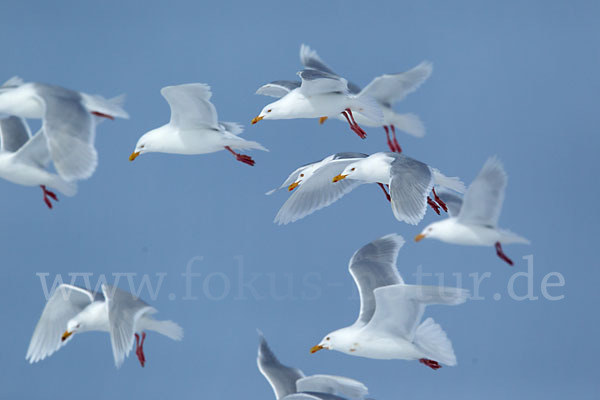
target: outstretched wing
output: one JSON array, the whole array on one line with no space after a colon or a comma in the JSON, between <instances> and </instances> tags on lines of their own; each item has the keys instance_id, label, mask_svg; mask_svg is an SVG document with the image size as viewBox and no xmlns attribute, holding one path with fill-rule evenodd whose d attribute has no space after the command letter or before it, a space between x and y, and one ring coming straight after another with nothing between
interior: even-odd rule
<instances>
[{"instance_id":1,"label":"outstretched wing","mask_svg":"<svg viewBox=\"0 0 600 400\"><path fill-rule=\"evenodd\" d=\"M427 197L433 186L434 180L430 167L426 164L408 157L401 155L397 155L391 166L390 194L393 212L396 218L401 221L414 225L418 224L425 215L427 204Z\"/></svg>"},{"instance_id":2,"label":"outstretched wing","mask_svg":"<svg viewBox=\"0 0 600 400\"><path fill-rule=\"evenodd\" d=\"M0 119L0 138L1 140L0 151L15 152L25 144L29 139L31 135L29 128L25 121L22 118L14 116L10 116L5 118Z\"/></svg>"},{"instance_id":3,"label":"outstretched wing","mask_svg":"<svg viewBox=\"0 0 600 400\"><path fill-rule=\"evenodd\" d=\"M354 253L349 263L349 271L353 278L358 289L360 298L360 313L354 325L365 325L372 317L375 311L375 303L374 290L379 287L404 283L404 282L397 269L396 264L397 256L400 249L404 245L404 240L400 235L394 234L389 234L378 239L364 246Z\"/></svg>"},{"instance_id":4,"label":"outstretched wing","mask_svg":"<svg viewBox=\"0 0 600 400\"><path fill-rule=\"evenodd\" d=\"M133 346L137 320L144 314L149 313L156 313L155 309L131 294L114 287L104 284L102 289L107 305L111 340L115 364L118 369L123 362L125 357L128 356Z\"/></svg>"},{"instance_id":5,"label":"outstretched wing","mask_svg":"<svg viewBox=\"0 0 600 400\"><path fill-rule=\"evenodd\" d=\"M27 351L26 358L31 364L42 360L51 355L71 339L61 341L62 335L66 331L68 321L78 314L96 299L100 299L97 294L82 288L76 286L65 284L60 284L52 295L48 300L34 331Z\"/></svg>"},{"instance_id":6,"label":"outstretched wing","mask_svg":"<svg viewBox=\"0 0 600 400\"><path fill-rule=\"evenodd\" d=\"M168 86L161 89L161 94L169 104L171 111L171 115L170 124L182 128L196 128L200 127L218 130L219 129L217 112L213 104L209 101L212 95L209 85L201 83L192 83L174 86Z\"/></svg>"},{"instance_id":7,"label":"outstretched wing","mask_svg":"<svg viewBox=\"0 0 600 400\"><path fill-rule=\"evenodd\" d=\"M501 163L496 157L492 157L487 160L479 174L471 184L465 194L463 202L458 218L464 223L494 227L497 226L498 220L501 212L507 181L507 176Z\"/></svg>"},{"instance_id":8,"label":"outstretched wing","mask_svg":"<svg viewBox=\"0 0 600 400\"><path fill-rule=\"evenodd\" d=\"M328 93L347 93L348 91L347 80L336 75L312 69L306 69L297 73L302 78L302 83L300 89L305 96L309 96Z\"/></svg>"},{"instance_id":9,"label":"outstretched wing","mask_svg":"<svg viewBox=\"0 0 600 400\"><path fill-rule=\"evenodd\" d=\"M260 341L258 350L257 363L259 370L267 380L271 386L275 394L277 400L282 398L297 391L296 385L296 381L305 376L301 370L283 365L279 361L271 350L261 332L259 330Z\"/></svg>"},{"instance_id":10,"label":"outstretched wing","mask_svg":"<svg viewBox=\"0 0 600 400\"><path fill-rule=\"evenodd\" d=\"M456 217L459 215L463 202L463 198L459 195L445 190L443 191L437 191L438 196L446 205L448 209L448 213L449 217Z\"/></svg>"},{"instance_id":11,"label":"outstretched wing","mask_svg":"<svg viewBox=\"0 0 600 400\"><path fill-rule=\"evenodd\" d=\"M298 220L308 215L333 203L363 183L361 181L346 179L333 183L332 178L344 171L346 166L366 156L366 154L359 157L334 159L325 163L314 171L310 177L302 181L292 194L280 209L275 218L274 222L278 224L287 224Z\"/></svg>"},{"instance_id":12,"label":"outstretched wing","mask_svg":"<svg viewBox=\"0 0 600 400\"><path fill-rule=\"evenodd\" d=\"M369 323L364 329L367 335L367 330L372 329L377 332L385 331L393 335L402 337L409 341L413 341L415 333L424 312L425 306L435 304L456 305L465 302L469 294L468 290L459 288L436 286L425 286L399 284L377 288L374 292L376 304L375 312Z\"/></svg>"},{"instance_id":13,"label":"outstretched wing","mask_svg":"<svg viewBox=\"0 0 600 400\"><path fill-rule=\"evenodd\" d=\"M293 90L300 87L302 83L295 81L278 80L264 85L259 88L256 92L256 94L269 96L277 98L280 98L286 95Z\"/></svg>"},{"instance_id":14,"label":"outstretched wing","mask_svg":"<svg viewBox=\"0 0 600 400\"><path fill-rule=\"evenodd\" d=\"M82 103L82 99L79 93L59 87L41 84L34 84L34 89L38 97L44 104L44 114L42 128L47 140L48 148L55 167L60 176L66 180L86 179L92 175L97 165L98 156L94 145L96 124L91 115Z\"/></svg>"},{"instance_id":15,"label":"outstretched wing","mask_svg":"<svg viewBox=\"0 0 600 400\"><path fill-rule=\"evenodd\" d=\"M377 77L363 89L361 93L377 99L380 103L390 106L394 103L401 100L414 91L430 77L433 68L431 62L423 62L410 70L402 73L394 74L387 74Z\"/></svg>"},{"instance_id":16,"label":"outstretched wing","mask_svg":"<svg viewBox=\"0 0 600 400\"><path fill-rule=\"evenodd\" d=\"M313 69L334 75L337 75L332 69L327 66L317 54L316 50L311 49L308 45L302 44L300 50L300 58L301 62L306 69ZM347 85L351 94L358 94L361 90L359 86L349 81Z\"/></svg>"}]
</instances>

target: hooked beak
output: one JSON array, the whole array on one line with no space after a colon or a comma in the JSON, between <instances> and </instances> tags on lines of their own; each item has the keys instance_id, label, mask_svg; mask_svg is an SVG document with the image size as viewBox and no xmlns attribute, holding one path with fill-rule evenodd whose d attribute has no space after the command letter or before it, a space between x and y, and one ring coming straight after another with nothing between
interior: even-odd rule
<instances>
[{"instance_id":1,"label":"hooked beak","mask_svg":"<svg viewBox=\"0 0 600 400\"><path fill-rule=\"evenodd\" d=\"M299 183L300 182L295 182L291 184L288 187L288 191L293 191L297 186L298 188Z\"/></svg>"},{"instance_id":2,"label":"hooked beak","mask_svg":"<svg viewBox=\"0 0 600 400\"><path fill-rule=\"evenodd\" d=\"M61 338L61 342L62 340L63 342L69 337L73 334L73 332L65 331L62 336Z\"/></svg>"},{"instance_id":3,"label":"hooked beak","mask_svg":"<svg viewBox=\"0 0 600 400\"><path fill-rule=\"evenodd\" d=\"M310 350L310 353L313 354L318 351L324 349L324 347L320 345L315 345L317 346L313 346Z\"/></svg>"},{"instance_id":4,"label":"hooked beak","mask_svg":"<svg viewBox=\"0 0 600 400\"><path fill-rule=\"evenodd\" d=\"M336 176L331 180L334 182L334 183L344 179L349 175L344 175L340 174Z\"/></svg>"},{"instance_id":5,"label":"hooked beak","mask_svg":"<svg viewBox=\"0 0 600 400\"><path fill-rule=\"evenodd\" d=\"M414 238L415 242L418 242L426 237L427 236L423 234L419 234Z\"/></svg>"},{"instance_id":6,"label":"hooked beak","mask_svg":"<svg viewBox=\"0 0 600 400\"><path fill-rule=\"evenodd\" d=\"M140 154L140 152L136 152L134 151L129 157L130 162L131 161L134 161Z\"/></svg>"},{"instance_id":7,"label":"hooked beak","mask_svg":"<svg viewBox=\"0 0 600 400\"><path fill-rule=\"evenodd\" d=\"M253 119L252 118L251 124L255 124L260 121L265 117L261 116L258 116Z\"/></svg>"}]
</instances>

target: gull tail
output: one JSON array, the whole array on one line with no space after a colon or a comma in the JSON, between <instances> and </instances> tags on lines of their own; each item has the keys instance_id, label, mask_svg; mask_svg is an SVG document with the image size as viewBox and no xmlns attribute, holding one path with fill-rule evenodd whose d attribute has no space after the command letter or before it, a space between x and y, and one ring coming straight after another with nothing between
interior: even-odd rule
<instances>
[{"instance_id":1,"label":"gull tail","mask_svg":"<svg viewBox=\"0 0 600 400\"><path fill-rule=\"evenodd\" d=\"M163 335L168 337L173 340L180 341L183 337L183 329L176 323L170 320L166 320L160 321L148 318L148 319L144 321L144 328L148 330L152 330L157 332Z\"/></svg>"},{"instance_id":2,"label":"gull tail","mask_svg":"<svg viewBox=\"0 0 600 400\"><path fill-rule=\"evenodd\" d=\"M460 193L464 193L466 191L466 187L464 183L457 177L448 177L444 175L438 170L436 168L432 168L434 179L434 184L443 186L453 190Z\"/></svg>"},{"instance_id":3,"label":"gull tail","mask_svg":"<svg viewBox=\"0 0 600 400\"><path fill-rule=\"evenodd\" d=\"M511 231L504 229L498 229L502 236L500 242L504 244L518 243L519 244L530 244L529 240Z\"/></svg>"},{"instance_id":4,"label":"gull tail","mask_svg":"<svg viewBox=\"0 0 600 400\"><path fill-rule=\"evenodd\" d=\"M58 174L51 182L48 182L48 186L57 190L64 195L70 197L74 196L77 192L77 185L75 182L62 179Z\"/></svg>"},{"instance_id":5,"label":"gull tail","mask_svg":"<svg viewBox=\"0 0 600 400\"><path fill-rule=\"evenodd\" d=\"M251 149L255 150L270 151L258 142L246 140L238 137L231 134L231 137L224 141L224 145L230 146L232 149L241 150L251 150Z\"/></svg>"},{"instance_id":6,"label":"gull tail","mask_svg":"<svg viewBox=\"0 0 600 400\"><path fill-rule=\"evenodd\" d=\"M419 117L415 114L411 113L399 114L392 111L392 115L386 117L386 123L387 123L404 132L416 137L423 137L425 134L425 128L422 122Z\"/></svg>"},{"instance_id":7,"label":"gull tail","mask_svg":"<svg viewBox=\"0 0 600 400\"><path fill-rule=\"evenodd\" d=\"M373 120L377 124L383 124L383 112L380 105L374 98L363 94L359 94L351 97L351 102L350 109L353 111L358 112L362 114L369 119Z\"/></svg>"},{"instance_id":8,"label":"gull tail","mask_svg":"<svg viewBox=\"0 0 600 400\"><path fill-rule=\"evenodd\" d=\"M415 334L414 343L427 357L431 359L449 366L453 366L457 365L456 357L452 345L445 332L432 318L427 318L424 322L419 325Z\"/></svg>"}]
</instances>

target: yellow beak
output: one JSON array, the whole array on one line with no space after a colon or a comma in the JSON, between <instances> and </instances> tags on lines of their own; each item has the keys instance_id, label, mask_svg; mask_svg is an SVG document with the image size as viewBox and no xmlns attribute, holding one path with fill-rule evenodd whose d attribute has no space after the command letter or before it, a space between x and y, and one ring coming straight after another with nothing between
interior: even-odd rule
<instances>
[{"instance_id":1,"label":"yellow beak","mask_svg":"<svg viewBox=\"0 0 600 400\"><path fill-rule=\"evenodd\" d=\"M317 346L313 346L310 350L310 353L313 354L318 351L323 349L324 347L320 345L315 345Z\"/></svg>"},{"instance_id":2,"label":"yellow beak","mask_svg":"<svg viewBox=\"0 0 600 400\"><path fill-rule=\"evenodd\" d=\"M334 182L334 183L344 179L349 175L344 175L340 174L336 176L331 180Z\"/></svg>"},{"instance_id":3,"label":"yellow beak","mask_svg":"<svg viewBox=\"0 0 600 400\"><path fill-rule=\"evenodd\" d=\"M64 341L69 337L71 336L73 332L65 331L62 336L61 339L63 341Z\"/></svg>"},{"instance_id":4,"label":"yellow beak","mask_svg":"<svg viewBox=\"0 0 600 400\"><path fill-rule=\"evenodd\" d=\"M140 152L133 152L129 157L129 159L130 161L134 161L140 154Z\"/></svg>"},{"instance_id":5,"label":"yellow beak","mask_svg":"<svg viewBox=\"0 0 600 400\"><path fill-rule=\"evenodd\" d=\"M325 116L326 117L320 117L319 120L319 124L323 125L322 124L329 118Z\"/></svg>"},{"instance_id":6,"label":"yellow beak","mask_svg":"<svg viewBox=\"0 0 600 400\"><path fill-rule=\"evenodd\" d=\"M288 191L291 191L294 190L297 186L298 188L299 182L295 182L291 184L288 187Z\"/></svg>"},{"instance_id":7,"label":"yellow beak","mask_svg":"<svg viewBox=\"0 0 600 400\"><path fill-rule=\"evenodd\" d=\"M261 116L258 116L253 119L252 118L251 124L255 124L260 121L265 117Z\"/></svg>"},{"instance_id":8,"label":"yellow beak","mask_svg":"<svg viewBox=\"0 0 600 400\"><path fill-rule=\"evenodd\" d=\"M415 242L418 242L426 237L426 236L422 234L419 234L414 238Z\"/></svg>"}]
</instances>

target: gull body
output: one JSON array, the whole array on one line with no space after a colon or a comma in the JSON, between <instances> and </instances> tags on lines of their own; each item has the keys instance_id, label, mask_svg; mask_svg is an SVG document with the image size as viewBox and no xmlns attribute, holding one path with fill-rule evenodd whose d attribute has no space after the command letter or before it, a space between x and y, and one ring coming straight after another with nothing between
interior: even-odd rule
<instances>
[{"instance_id":1,"label":"gull body","mask_svg":"<svg viewBox=\"0 0 600 400\"><path fill-rule=\"evenodd\" d=\"M73 285L61 284L48 300L32 336L26 357L31 364L40 361L51 355L69 341L74 334L92 331L109 332L111 340L115 364L118 368L132 349L135 336L137 342L140 332L145 339L145 330L155 331L174 340L181 340L183 333L181 327L171 321L157 321L150 316L158 311L131 294L107 285L102 285L102 292L93 292ZM145 360L142 345L137 344L136 353L143 367Z\"/></svg>"},{"instance_id":2,"label":"gull body","mask_svg":"<svg viewBox=\"0 0 600 400\"><path fill-rule=\"evenodd\" d=\"M465 194L464 199L451 193L441 193L440 197L449 204L449 219L435 222L425 227L421 233L415 237L415 242L426 238L430 238L453 244L476 246L495 246L497 255L509 264L513 265L512 261L504 254L501 245L514 243L529 244L528 240L517 234L498 227L498 222L502 207L507 183L507 176L503 166L497 158L492 157L487 160L479 174L471 184Z\"/></svg>"},{"instance_id":3,"label":"gull body","mask_svg":"<svg viewBox=\"0 0 600 400\"><path fill-rule=\"evenodd\" d=\"M400 221L415 225L422 220L425 214L429 199L428 195L435 185L443 186L459 192L464 192L465 188L459 178L446 176L438 170L412 158L393 152L379 152L347 165L341 173L333 178L334 183L346 179L350 179L366 183L378 183L384 185L389 185L390 193L390 199L394 216Z\"/></svg>"},{"instance_id":4,"label":"gull body","mask_svg":"<svg viewBox=\"0 0 600 400\"><path fill-rule=\"evenodd\" d=\"M239 150L254 149L269 151L257 142L244 140L238 136L244 130L239 124L230 122L219 122L215 107L210 101L212 94L208 85L200 83L193 83L174 86L169 86L162 89L161 93L168 103L171 109L171 119L168 123L158 128L150 130L139 138L134 151L130 157L131 162L142 153L156 152L187 155L204 154L227 150L234 154L238 160L253 166L254 162L250 157L235 153L233 149Z\"/></svg>"},{"instance_id":5,"label":"gull body","mask_svg":"<svg viewBox=\"0 0 600 400\"><path fill-rule=\"evenodd\" d=\"M329 333L319 343L311 349L312 353L324 349L339 351L345 354L377 359L394 359L417 360L433 369L438 369L441 363L451 366L456 365L456 357L450 341L441 327L430 318L421 322L426 306L433 304L457 305L462 303L468 298L468 291L460 288L425 286L405 284L395 266L398 252L405 242L400 235L391 234L376 240L364 246L355 253L349 262L349 270L359 290L361 304L358 318L352 325Z\"/></svg>"}]
</instances>

